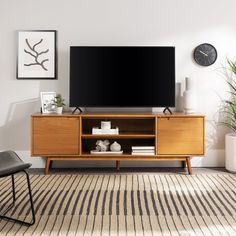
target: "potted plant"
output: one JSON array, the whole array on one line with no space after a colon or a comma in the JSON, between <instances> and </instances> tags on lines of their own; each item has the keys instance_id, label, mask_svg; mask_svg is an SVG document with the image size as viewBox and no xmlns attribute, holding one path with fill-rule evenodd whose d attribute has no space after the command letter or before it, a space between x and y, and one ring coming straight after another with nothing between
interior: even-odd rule
<instances>
[{"instance_id":1,"label":"potted plant","mask_svg":"<svg viewBox=\"0 0 236 236\"><path fill-rule=\"evenodd\" d=\"M65 106L64 100L65 101L62 97L61 94L57 94L55 98L54 99L54 103L56 107L56 113L58 114L62 114L63 108L63 106Z\"/></svg>"},{"instance_id":2,"label":"potted plant","mask_svg":"<svg viewBox=\"0 0 236 236\"><path fill-rule=\"evenodd\" d=\"M220 122L227 127L232 131L234 132L230 133L227 133L225 137L225 166L228 171L232 172L236 172L236 60L235 62L231 60L227 59L228 68L225 69L231 73L226 73L226 81L230 88L230 95L231 95L229 99L224 101L224 122Z\"/></svg>"}]
</instances>

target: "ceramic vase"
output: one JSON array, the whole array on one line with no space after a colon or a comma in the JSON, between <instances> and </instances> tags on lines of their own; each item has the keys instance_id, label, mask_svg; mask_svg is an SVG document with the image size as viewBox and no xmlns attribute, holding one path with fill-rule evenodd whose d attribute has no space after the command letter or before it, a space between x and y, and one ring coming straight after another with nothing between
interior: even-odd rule
<instances>
[{"instance_id":1,"label":"ceramic vase","mask_svg":"<svg viewBox=\"0 0 236 236\"><path fill-rule=\"evenodd\" d=\"M64 107L57 107L56 110L57 115L58 114L62 114L63 108Z\"/></svg>"},{"instance_id":2,"label":"ceramic vase","mask_svg":"<svg viewBox=\"0 0 236 236\"><path fill-rule=\"evenodd\" d=\"M195 112L196 100L192 87L192 82L190 78L186 77L185 80L185 90L183 94L183 104L184 112L187 113L193 113Z\"/></svg>"},{"instance_id":3,"label":"ceramic vase","mask_svg":"<svg viewBox=\"0 0 236 236\"><path fill-rule=\"evenodd\" d=\"M117 152L121 150L121 145L115 141L115 142L112 143L110 147L111 152L112 151L116 151Z\"/></svg>"},{"instance_id":4,"label":"ceramic vase","mask_svg":"<svg viewBox=\"0 0 236 236\"><path fill-rule=\"evenodd\" d=\"M235 173L236 173L236 133L228 133L230 134L226 134L225 139L225 168L229 171Z\"/></svg>"}]
</instances>

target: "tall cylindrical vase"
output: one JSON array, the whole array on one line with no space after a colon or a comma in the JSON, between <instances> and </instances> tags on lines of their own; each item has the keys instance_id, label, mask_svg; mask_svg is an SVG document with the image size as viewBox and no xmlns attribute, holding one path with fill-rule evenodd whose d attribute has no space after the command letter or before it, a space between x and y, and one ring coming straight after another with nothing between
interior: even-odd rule
<instances>
[{"instance_id":1,"label":"tall cylindrical vase","mask_svg":"<svg viewBox=\"0 0 236 236\"><path fill-rule=\"evenodd\" d=\"M187 113L193 113L195 112L196 100L194 93L192 89L192 82L190 78L186 77L185 80L185 90L183 94L183 102L184 112Z\"/></svg>"},{"instance_id":2,"label":"tall cylindrical vase","mask_svg":"<svg viewBox=\"0 0 236 236\"><path fill-rule=\"evenodd\" d=\"M230 134L226 134L225 139L225 168L229 171L235 173L236 173L236 133L228 133Z\"/></svg>"}]
</instances>

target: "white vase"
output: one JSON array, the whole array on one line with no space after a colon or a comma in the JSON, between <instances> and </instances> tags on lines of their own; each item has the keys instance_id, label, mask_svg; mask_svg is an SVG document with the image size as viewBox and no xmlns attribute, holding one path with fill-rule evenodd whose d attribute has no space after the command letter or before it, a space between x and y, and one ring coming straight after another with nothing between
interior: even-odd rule
<instances>
[{"instance_id":1,"label":"white vase","mask_svg":"<svg viewBox=\"0 0 236 236\"><path fill-rule=\"evenodd\" d=\"M236 133L228 133L230 134L226 134L225 139L225 168L229 171L235 173L236 173Z\"/></svg>"},{"instance_id":2,"label":"white vase","mask_svg":"<svg viewBox=\"0 0 236 236\"><path fill-rule=\"evenodd\" d=\"M57 115L58 114L62 114L63 108L64 107L57 107L56 110Z\"/></svg>"},{"instance_id":3,"label":"white vase","mask_svg":"<svg viewBox=\"0 0 236 236\"><path fill-rule=\"evenodd\" d=\"M112 145L111 143L110 150L112 151L116 151L116 152L121 150L121 145L115 141Z\"/></svg>"},{"instance_id":4,"label":"white vase","mask_svg":"<svg viewBox=\"0 0 236 236\"><path fill-rule=\"evenodd\" d=\"M182 99L181 92L181 83L177 82L179 83L176 83L175 90L175 111L177 112L181 112L183 109Z\"/></svg>"},{"instance_id":5,"label":"white vase","mask_svg":"<svg viewBox=\"0 0 236 236\"><path fill-rule=\"evenodd\" d=\"M183 94L183 104L184 112L187 113L193 113L197 111L195 111L196 103L196 99L194 93L192 89L192 82L190 78L186 77L185 80L185 85L186 89Z\"/></svg>"}]
</instances>

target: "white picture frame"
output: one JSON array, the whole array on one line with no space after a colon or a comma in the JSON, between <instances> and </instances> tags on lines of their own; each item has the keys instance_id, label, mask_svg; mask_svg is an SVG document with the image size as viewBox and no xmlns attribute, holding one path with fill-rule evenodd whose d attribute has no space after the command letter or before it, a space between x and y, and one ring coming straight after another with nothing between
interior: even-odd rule
<instances>
[{"instance_id":1,"label":"white picture frame","mask_svg":"<svg viewBox=\"0 0 236 236\"><path fill-rule=\"evenodd\" d=\"M41 103L42 113L45 114L56 113L56 106L53 102L55 97L56 97L56 92L42 92L40 93Z\"/></svg>"},{"instance_id":2,"label":"white picture frame","mask_svg":"<svg viewBox=\"0 0 236 236\"><path fill-rule=\"evenodd\" d=\"M17 58L16 79L57 79L57 51L56 38L57 32L54 30L29 30L27 31L18 31L18 45Z\"/></svg>"}]
</instances>

